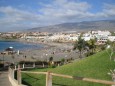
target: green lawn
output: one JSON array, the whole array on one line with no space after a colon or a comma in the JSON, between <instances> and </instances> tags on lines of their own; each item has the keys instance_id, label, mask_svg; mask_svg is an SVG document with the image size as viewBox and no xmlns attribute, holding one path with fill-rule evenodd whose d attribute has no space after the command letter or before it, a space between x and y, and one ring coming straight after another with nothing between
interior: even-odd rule
<instances>
[{"instance_id":1,"label":"green lawn","mask_svg":"<svg viewBox=\"0 0 115 86\"><path fill-rule=\"evenodd\" d=\"M92 78L106 80L111 80L111 77L107 74L111 68L113 70L115 67L115 63L114 61L110 61L108 54L107 55L106 51L101 51L103 52L100 52L94 55L83 59L66 65L51 69L52 68L48 69L35 69L30 71L50 71L54 73L64 74L66 75L79 76L83 77ZM53 77L53 86L108 86L110 85L99 84L88 82L80 81L69 79L57 77ZM45 86L45 75L29 74L22 74L23 81L27 83L31 86Z\"/></svg>"}]
</instances>

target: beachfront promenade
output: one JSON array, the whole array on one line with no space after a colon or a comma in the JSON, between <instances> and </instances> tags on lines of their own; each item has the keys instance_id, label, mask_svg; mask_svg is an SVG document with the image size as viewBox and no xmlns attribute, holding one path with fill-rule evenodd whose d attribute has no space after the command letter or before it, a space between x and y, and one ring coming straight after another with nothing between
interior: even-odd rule
<instances>
[{"instance_id":1,"label":"beachfront promenade","mask_svg":"<svg viewBox=\"0 0 115 86\"><path fill-rule=\"evenodd\" d=\"M7 65L8 67L9 63L13 63L14 64L18 63L22 61L32 62L41 61L45 61L47 62L51 56L52 58L53 56L53 61L61 61L62 58L63 60L63 58L67 60L68 59L73 58L71 59L76 59L80 56L79 55L77 51L73 51L70 49L72 49L71 45L70 47L65 45L60 45L58 46L52 46L41 49L35 49L33 50L29 49L31 50L20 51L20 54L15 53L13 54L7 54L9 53L4 54L0 54L0 59L2 63L2 60L5 64L6 67ZM7 71L4 71L0 72L0 86L11 86L11 85L8 78L8 73ZM23 66L26 67L26 65Z\"/></svg>"},{"instance_id":2,"label":"beachfront promenade","mask_svg":"<svg viewBox=\"0 0 115 86\"><path fill-rule=\"evenodd\" d=\"M71 59L69 58L75 59L79 58L79 54L78 51L72 51L72 45L68 46L70 45L63 44L59 44L61 45L53 46L49 46L42 49L33 49L21 51L20 52L19 56L17 53L10 55L11 54L6 54L4 55L0 54L0 60L2 61L4 60L5 62L16 63L20 62L21 61L48 61L50 57L53 57L53 61L61 61L63 59Z\"/></svg>"},{"instance_id":3,"label":"beachfront promenade","mask_svg":"<svg viewBox=\"0 0 115 86\"><path fill-rule=\"evenodd\" d=\"M8 78L8 71L0 71L0 86L12 86Z\"/></svg>"}]
</instances>

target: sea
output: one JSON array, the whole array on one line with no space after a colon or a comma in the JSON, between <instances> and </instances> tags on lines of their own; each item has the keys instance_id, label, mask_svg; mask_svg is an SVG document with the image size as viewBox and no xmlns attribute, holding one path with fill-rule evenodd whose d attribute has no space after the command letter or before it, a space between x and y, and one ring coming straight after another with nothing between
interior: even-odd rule
<instances>
[{"instance_id":1,"label":"sea","mask_svg":"<svg viewBox=\"0 0 115 86\"><path fill-rule=\"evenodd\" d=\"M0 51L4 51L6 49L10 47L14 47L13 48L15 51L20 50L24 50L37 49L41 49L45 46L43 44L39 44L31 43L26 43L15 41L0 41Z\"/></svg>"}]
</instances>

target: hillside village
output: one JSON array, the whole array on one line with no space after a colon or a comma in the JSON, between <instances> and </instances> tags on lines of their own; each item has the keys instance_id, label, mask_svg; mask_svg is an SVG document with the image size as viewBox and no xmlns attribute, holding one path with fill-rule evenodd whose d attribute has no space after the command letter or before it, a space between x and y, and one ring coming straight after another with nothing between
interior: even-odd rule
<instances>
[{"instance_id":1,"label":"hillside village","mask_svg":"<svg viewBox=\"0 0 115 86\"><path fill-rule=\"evenodd\" d=\"M1 41L20 41L26 43L39 44L39 43L44 45L44 48L42 49L29 49L21 51L15 51L15 47L10 47L6 49L2 52L0 53L1 61L1 65L3 65L3 68L7 68L9 64L15 70L20 64L22 71L27 68L28 70L32 68L34 70L39 72L39 70L43 71L46 70L50 70L51 67L54 72L56 68L57 69L60 68L61 70L65 70L71 69L68 71L74 71L76 75L76 73L79 69L79 67L82 68L82 67L88 69L87 73L81 72L81 74L85 74L89 73L90 77L96 73L101 72L100 76L103 77L102 74L105 74L104 78L104 80L106 76L108 79L106 80L111 80L110 76L111 76L113 81L114 81L114 66L111 67L111 65L114 65L115 58L114 57L114 47L110 44L108 43L112 43L115 42L115 32L111 32L107 30L102 31L100 30L96 30L98 31L79 32L74 31L64 32L53 33L43 32L17 32L1 33L0 35ZM29 75L24 75L23 77L22 75L22 80L26 81L27 83L32 85L32 86L36 86L38 84L33 85L30 80L31 78L27 76ZM73 68L73 67L69 67L68 65L72 66L73 64L75 70L69 68ZM78 85L81 86L89 86L86 82L85 84L87 85ZM76 82L72 84L72 86L76 86ZM108 70L107 66L112 69L112 70ZM82 66L80 66L82 63L83 61L84 65ZM30 81L27 81L23 78L26 78ZM44 82L43 84L42 81L40 83L44 86ZM109 53L108 49L111 49L110 53ZM89 67L93 65L96 65L92 67ZM11 72L11 75L15 73ZM93 71L93 74L91 72L89 71ZM61 82L62 83L66 84L67 83ZM98 75L96 75L97 77L98 79ZM111 82L111 84L113 83L115 82ZM104 65L101 64L104 63ZM100 69L104 68L103 69L103 70ZM12 68L11 71L13 71ZM84 70L86 69L81 69ZM66 75L66 70L65 72ZM109 73L108 75L106 74ZM74 65L75 63L75 67Z\"/></svg>"},{"instance_id":2,"label":"hillside village","mask_svg":"<svg viewBox=\"0 0 115 86\"><path fill-rule=\"evenodd\" d=\"M108 49L104 50L105 48L100 50L99 51L98 47L102 47L98 46L97 49L97 51L95 47L95 44L103 46L102 45L106 44L108 40L112 42L114 42L115 40L115 32L96 30L98 31L90 31L82 33L72 32L66 32L54 33L42 32L38 32L18 33L1 33L1 35L0 37L3 39L17 39L23 42L41 43L50 44L56 43L60 44L60 46L50 47L40 50L33 50L21 51L21 53L17 52L17 53L8 54L3 52L4 53L1 53L0 57L4 58L4 67L8 62L12 63L13 66L10 67L12 67L16 70L18 64L23 69L20 71L25 71L23 70L27 68L30 72L32 71L28 69L31 68L32 68L32 70L39 72L43 71L51 71L54 73L58 73L70 75L89 77L94 78L93 81L95 78L103 80L105 79L114 81L114 66L110 66L115 64L115 58L113 58L114 54L110 52L111 56L108 55L107 50ZM92 39L96 39L96 42L93 47L93 44L91 49L90 47L89 50L83 49L82 48L82 53L77 46L77 48L76 50L72 50L73 47L67 46L66 48L65 44L72 44L76 42L77 41L78 42L80 37L85 41L89 41ZM42 83L42 78L44 77L40 76L38 76L33 74L28 76L27 74L23 74L21 79L27 83L31 86L36 86L40 84L40 86L44 86L46 84ZM91 85L92 86L92 83L83 82L82 84L73 80L72 79L72 83L66 83L70 81L68 79L67 82L60 79L59 82L56 80L55 79L56 83L67 84L71 86L76 86L77 83L78 85L79 86L87 86ZM40 79L40 81L36 83L35 84L31 82L33 78L33 76L38 78L39 77ZM11 76L11 78L14 72L10 72ZM96 86L103 86L99 84L100 85L93 85ZM95 49L96 51L91 51ZM12 71L13 71L13 69L9 70ZM68 70L69 68L69 72L67 72ZM80 51L81 53L81 55L80 56ZM84 46L81 47L84 48ZM99 52L97 52L98 49ZM13 78L12 78L13 80L15 79ZM54 78L57 79L59 78ZM24 84L26 83L21 83ZM48 85L51 86L53 85Z\"/></svg>"},{"instance_id":3,"label":"hillside village","mask_svg":"<svg viewBox=\"0 0 115 86\"><path fill-rule=\"evenodd\" d=\"M55 33L53 34L43 33L42 36L37 35L39 36L36 35L38 34L34 33L30 35L27 34L27 35L20 38L24 38L28 40L26 41L31 41L33 38L33 42L35 40L39 40L43 42L49 42L47 41L58 42L73 42L79 39L77 38L82 34L82 38L86 41L89 41L91 39L97 38L97 42L98 44L102 44L106 42L107 40L114 41L115 41L115 35L111 35L113 34L109 31L103 31L97 30L99 31L90 31L85 33L75 33L77 32L71 33ZM34 36L31 36L32 35Z\"/></svg>"},{"instance_id":4,"label":"hillside village","mask_svg":"<svg viewBox=\"0 0 115 86\"><path fill-rule=\"evenodd\" d=\"M69 60L71 59L72 60L80 58L83 58L89 56L98 52L102 50L106 49L107 45L108 45L107 42L109 41L114 42L115 40L115 32L111 32L107 30L101 31L102 30L98 30L96 31L91 31L79 33L75 31L63 32L56 33L40 32L28 32L24 33L22 32L18 33L16 32L2 33L1 32L0 37L3 42L5 40L6 42L8 38L8 42L9 41L15 40L13 41L19 41L28 43L32 43L39 44L39 43L43 44L47 44L46 46L44 45L44 49L40 50L39 49L31 50L28 49L23 52L23 51L16 50L16 51L14 50L12 54L12 51L5 51L1 52L1 57L4 53L8 58L5 58L12 63L16 62L27 61L44 61L48 62L51 56L53 59L53 61L57 61L61 62L63 59L68 61ZM74 43L81 41L79 40L80 36L84 41L85 44L85 42L88 43L81 46L82 50L80 51L81 50L77 47L76 46L80 45ZM91 39L92 39L96 40L90 44ZM105 43L106 45L106 46L104 45ZM82 55L79 54L82 53ZM104 46L99 46L102 45ZM77 49L74 48L76 47ZM11 58L14 57L16 58ZM97 48L96 46L97 44ZM15 50L15 47L14 48ZM12 59L9 59L10 58Z\"/></svg>"},{"instance_id":5,"label":"hillside village","mask_svg":"<svg viewBox=\"0 0 115 86\"><path fill-rule=\"evenodd\" d=\"M115 86L115 0L0 0L0 59L0 86Z\"/></svg>"},{"instance_id":6,"label":"hillside village","mask_svg":"<svg viewBox=\"0 0 115 86\"><path fill-rule=\"evenodd\" d=\"M63 43L68 42L66 43L72 42L76 42L74 41L78 40L79 36L83 35L82 36L82 39L86 40L84 41L89 41L91 39L95 39L95 37L97 41L96 44L101 45L99 44L104 44L108 40L113 41L111 42L115 41L115 32L111 32L107 30L102 31L100 30L94 30L96 31L81 32L82 33L74 31L62 32L55 33L43 32L23 32L25 33L21 32L14 32L4 33L0 33L0 38L3 39L10 39L8 38L13 39L20 39L20 41L34 42L37 43L45 43L56 42L60 43L63 42L61 43L65 42Z\"/></svg>"}]
</instances>

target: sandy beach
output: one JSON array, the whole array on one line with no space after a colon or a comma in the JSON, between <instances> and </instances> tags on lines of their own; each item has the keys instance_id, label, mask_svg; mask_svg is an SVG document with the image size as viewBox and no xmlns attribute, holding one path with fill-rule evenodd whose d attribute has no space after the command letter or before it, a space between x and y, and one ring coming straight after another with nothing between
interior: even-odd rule
<instances>
[{"instance_id":1,"label":"sandy beach","mask_svg":"<svg viewBox=\"0 0 115 86\"><path fill-rule=\"evenodd\" d=\"M77 59L79 56L78 52L76 51L71 50L73 49L73 45L68 43L41 43L45 46L41 49L33 49L23 50L25 51L21 50L19 55L16 53L12 55L6 55L8 54L4 55L4 59L4 60L12 63L23 61L49 61L49 58L52 57L53 57L53 60L56 61L61 61L61 59L68 59L72 58L73 59ZM3 56L1 53L0 55L0 59L3 60ZM36 43L40 43L38 42L33 42ZM25 42L27 41L22 41Z\"/></svg>"},{"instance_id":2,"label":"sandy beach","mask_svg":"<svg viewBox=\"0 0 115 86\"><path fill-rule=\"evenodd\" d=\"M48 61L50 57L53 57L54 61L58 61L64 58L66 59L73 58L73 59L77 58L78 55L79 54L75 52L77 51L72 51L73 46L71 44L61 43L48 43L46 44L45 42L45 45L43 49L29 50L25 50L27 51L22 52L26 57L27 58L31 58L38 61L40 60L41 61Z\"/></svg>"}]
</instances>

